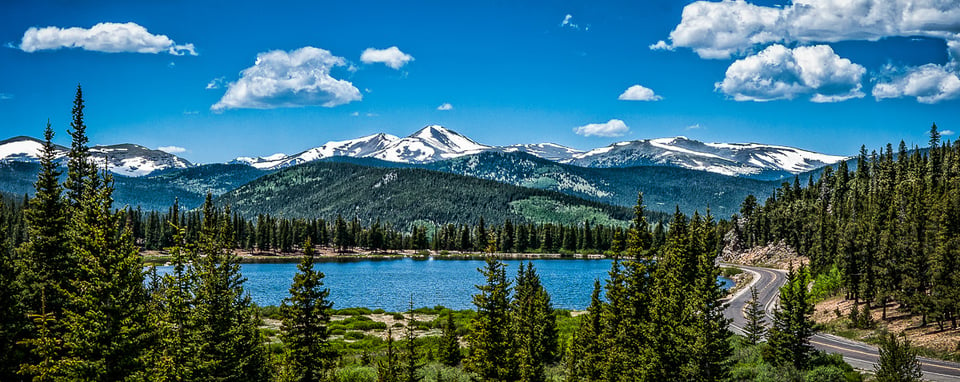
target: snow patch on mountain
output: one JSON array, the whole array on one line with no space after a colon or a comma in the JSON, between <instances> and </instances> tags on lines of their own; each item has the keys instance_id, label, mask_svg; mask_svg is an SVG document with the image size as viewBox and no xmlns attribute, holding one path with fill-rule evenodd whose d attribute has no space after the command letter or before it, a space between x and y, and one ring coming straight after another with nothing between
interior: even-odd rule
<instances>
[{"instance_id":1,"label":"snow patch on mountain","mask_svg":"<svg viewBox=\"0 0 960 382\"><path fill-rule=\"evenodd\" d=\"M117 144L119 145L97 146L91 147L89 151L92 162L99 168L106 168L113 173L126 176L144 176L159 170L174 168L187 168L193 166L189 161L171 154L162 151L149 149L143 146L131 144ZM38 162L43 148L43 141L34 138L22 136L0 141L0 161ZM68 151L66 147L55 145L55 158L62 163Z\"/></svg>"}]
</instances>

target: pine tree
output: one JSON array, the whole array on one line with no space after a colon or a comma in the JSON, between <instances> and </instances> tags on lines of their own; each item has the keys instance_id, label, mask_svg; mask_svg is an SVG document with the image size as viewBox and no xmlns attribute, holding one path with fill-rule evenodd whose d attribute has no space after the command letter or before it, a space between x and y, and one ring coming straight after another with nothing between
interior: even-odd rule
<instances>
[{"instance_id":1,"label":"pine tree","mask_svg":"<svg viewBox=\"0 0 960 382\"><path fill-rule=\"evenodd\" d=\"M147 321L149 297L145 289L142 259L133 243L130 221L123 220L123 215L112 213L112 180L106 172L101 180L96 174L83 180L88 185L70 224L71 250L79 261L80 268L67 293L69 302L61 321L65 330L63 337L64 357L59 361L67 378L75 380L122 380L141 377L146 370L146 349L152 346L151 329Z\"/></svg>"},{"instance_id":2,"label":"pine tree","mask_svg":"<svg viewBox=\"0 0 960 382\"><path fill-rule=\"evenodd\" d=\"M408 311L407 325L405 326L404 345L405 347L403 357L404 365L403 363L399 381L404 382L418 382L424 378L420 374L420 369L424 366L420 361L419 347L417 341L415 330L415 318L413 314L413 301L411 296L410 307Z\"/></svg>"},{"instance_id":3,"label":"pine tree","mask_svg":"<svg viewBox=\"0 0 960 382\"><path fill-rule=\"evenodd\" d=\"M150 373L158 380L179 381L193 380L196 366L193 356L198 345L194 336L198 323L193 321L195 302L194 292L196 285L196 274L192 265L198 257L196 245L186 243L186 229L173 226L173 247L166 249L171 255L172 270L160 277L158 290L154 293L152 318L156 323L158 342L151 357Z\"/></svg>"},{"instance_id":4,"label":"pine tree","mask_svg":"<svg viewBox=\"0 0 960 382\"><path fill-rule=\"evenodd\" d=\"M453 319L453 313L447 315L445 323L442 328L441 336L439 340L437 359L443 364L449 366L454 367L459 365L463 357L460 349L459 338L456 325Z\"/></svg>"},{"instance_id":5,"label":"pine tree","mask_svg":"<svg viewBox=\"0 0 960 382\"><path fill-rule=\"evenodd\" d=\"M314 269L315 256L312 241L308 238L303 246L304 253L290 289L290 297L284 299L280 309L282 318L281 337L287 351L287 362L292 380L305 382L326 380L333 368L336 354L330 347L328 340L329 333L327 328L333 303L329 301L329 289L323 287L324 274Z\"/></svg>"},{"instance_id":6,"label":"pine tree","mask_svg":"<svg viewBox=\"0 0 960 382\"><path fill-rule=\"evenodd\" d=\"M526 269L521 262L518 272L512 305L514 343L516 347L516 360L519 371L519 381L545 381L545 366L555 361L558 348L558 338L555 315L549 297L533 267L532 263L527 263Z\"/></svg>"},{"instance_id":7,"label":"pine tree","mask_svg":"<svg viewBox=\"0 0 960 382\"><path fill-rule=\"evenodd\" d=\"M97 175L96 167L90 162L88 140L86 133L86 126L84 120L84 103L82 89L78 83L72 110L72 118L70 134L72 138L71 147L67 155L68 159L68 167L67 178L64 185L69 206L79 210L81 201L88 197L89 180Z\"/></svg>"},{"instance_id":8,"label":"pine tree","mask_svg":"<svg viewBox=\"0 0 960 382\"><path fill-rule=\"evenodd\" d=\"M744 329L747 341L749 343L754 345L759 343L764 337L766 330L764 324L765 318L765 312L758 299L758 295L755 287L750 287L751 299L747 304L746 309L746 314L747 324Z\"/></svg>"},{"instance_id":9,"label":"pine tree","mask_svg":"<svg viewBox=\"0 0 960 382\"><path fill-rule=\"evenodd\" d=\"M798 370L805 370L813 349L809 341L814 332L813 323L810 317L813 313L813 306L808 299L807 288L808 277L805 266L801 266L795 270L791 267L788 273L786 284L780 289L780 303L778 308L774 313L773 325L768 335L768 341L775 353L775 363L779 365L791 365Z\"/></svg>"},{"instance_id":10,"label":"pine tree","mask_svg":"<svg viewBox=\"0 0 960 382\"><path fill-rule=\"evenodd\" d=\"M486 279L486 284L476 286L480 293L473 295L473 302L476 307L477 313L472 322L472 331L466 339L470 345L466 365L469 370L477 374L479 379L485 381L501 381L516 380L517 372L512 335L510 331L510 306L509 302L510 284L506 277L505 264L487 257L485 268L478 269Z\"/></svg>"},{"instance_id":11,"label":"pine tree","mask_svg":"<svg viewBox=\"0 0 960 382\"><path fill-rule=\"evenodd\" d=\"M909 341L904 337L902 341L897 338L897 336L891 333L883 333L879 350L879 360L875 368L875 377L878 382L905 382L920 381L922 377L922 373L916 350L911 348Z\"/></svg>"},{"instance_id":12,"label":"pine tree","mask_svg":"<svg viewBox=\"0 0 960 382\"><path fill-rule=\"evenodd\" d=\"M398 355L394 348L394 341L392 333L392 328L388 327L387 331L385 359L378 361L377 365L378 373L378 382L396 382L400 381Z\"/></svg>"},{"instance_id":13,"label":"pine tree","mask_svg":"<svg viewBox=\"0 0 960 382\"><path fill-rule=\"evenodd\" d=\"M587 313L581 316L581 320L578 329L571 338L568 347L565 361L568 380L573 381L601 381L602 367L606 356L604 352L602 339L600 336L603 330L601 313L603 308L600 298L601 288L600 281L596 280L594 284L594 289L591 296L591 304L587 309Z\"/></svg>"},{"instance_id":14,"label":"pine tree","mask_svg":"<svg viewBox=\"0 0 960 382\"><path fill-rule=\"evenodd\" d=\"M4 225L0 224L0 380L16 380L16 375L20 365L25 359L22 349L16 346L30 326L24 314L24 307L21 302L24 294L23 286L18 278L18 274L21 267L18 264ZM1 198L0 199L0 211L6 208Z\"/></svg>"},{"instance_id":15,"label":"pine tree","mask_svg":"<svg viewBox=\"0 0 960 382\"><path fill-rule=\"evenodd\" d=\"M198 282L195 290L196 306L192 320L197 324L197 346L195 359L198 375L211 380L232 381L261 381L267 379L266 356L263 337L258 328L259 317L255 317L255 310L249 295L243 289L244 279L240 272L239 257L225 248L223 227L212 228L212 224L205 224L200 236L199 251L200 255L196 261L197 278ZM204 216L205 220L216 221L215 216ZM213 209L205 207L205 212Z\"/></svg>"},{"instance_id":16,"label":"pine tree","mask_svg":"<svg viewBox=\"0 0 960 382\"><path fill-rule=\"evenodd\" d=\"M28 295L24 296L27 310L34 313L40 312L41 295L45 296L46 311L56 316L62 316L62 311L67 302L65 293L68 288L68 280L75 279L78 265L66 248L67 236L66 206L63 200L59 183L60 172L55 161L57 152L52 140L54 135L48 120L44 134L44 142L40 157L40 171L35 186L35 195L29 202L23 214L29 233L30 241L21 247L23 262L21 281L27 289Z\"/></svg>"},{"instance_id":17,"label":"pine tree","mask_svg":"<svg viewBox=\"0 0 960 382\"><path fill-rule=\"evenodd\" d=\"M634 218L627 236L627 256L635 259L639 259L647 253L651 247L653 240L645 215L645 207L643 199L643 194L641 191L638 195L637 202L634 208Z\"/></svg>"}]
</instances>

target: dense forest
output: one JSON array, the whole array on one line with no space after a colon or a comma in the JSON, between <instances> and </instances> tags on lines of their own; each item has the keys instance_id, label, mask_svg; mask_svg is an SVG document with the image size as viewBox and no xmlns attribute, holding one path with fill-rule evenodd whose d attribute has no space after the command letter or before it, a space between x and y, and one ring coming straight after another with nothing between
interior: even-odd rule
<instances>
[{"instance_id":1,"label":"dense forest","mask_svg":"<svg viewBox=\"0 0 960 382\"><path fill-rule=\"evenodd\" d=\"M183 213L176 206L165 216L113 209L111 176L89 162L82 92L78 86L70 131L72 143L64 182L53 157L53 131L48 123L35 196L24 201L4 199L0 240L0 381L414 381L425 380L538 381L555 380L590 381L858 380L862 378L839 358L812 350L812 307L807 288L810 275L805 266L791 271L769 331L764 325L750 325L746 338L730 335L716 259L730 226L709 215L675 213L669 225L649 225L641 193L629 228L585 225L560 226L504 223L496 226L447 225L436 230L430 243L424 228L415 228L406 242L416 245L486 247L485 251L517 250L521 240L538 240L555 235L560 247L596 249L605 244L617 258L604 285L597 279L588 311L577 317L554 310L533 265L521 266L513 280L508 279L504 265L490 257L481 272L486 280L472 297L476 308L462 324L447 310L441 323L422 323L441 328L441 336L421 338L415 332L413 307L398 339L389 326L385 338L365 342L334 338L333 302L323 284L324 274L315 270L314 240L325 240L335 246L365 245L374 249L380 233L377 224L361 228L338 218L331 225L315 220L287 220L262 217L242 241L281 250L287 241L304 252L288 296L271 314L280 320L279 334L261 328L267 309L255 307L245 289L236 248L242 244L237 233L253 225L213 201L210 195L199 212ZM162 275L145 266L137 243L162 246L170 256L172 271ZM915 355L893 337L888 357L916 365ZM445 365L449 373L426 374L426 363ZM359 354L343 351L358 344L371 344ZM765 320L754 300L753 322ZM899 372L897 361L885 361L890 374ZM560 322L577 325L561 337ZM169 225L170 231L147 227ZM143 238L134 233L138 224Z\"/></svg>"},{"instance_id":2,"label":"dense forest","mask_svg":"<svg viewBox=\"0 0 960 382\"><path fill-rule=\"evenodd\" d=\"M786 183L761 205L755 198L749 197L744 201L735 227L736 245L744 248L774 242L783 241L810 259L812 268L819 273L838 272L841 277L843 290L847 298L865 303L864 310L879 307L885 319L888 303L895 300L905 311L922 316L924 326L930 321L936 322L942 330L946 324L957 329L960 304L960 142L943 142L935 123L930 130L929 148L909 150L902 141L896 150L890 145L869 153L863 147L856 159L857 169L851 172L844 161L836 169L826 168L817 180L811 176L803 187L798 177L791 183Z\"/></svg>"}]
</instances>

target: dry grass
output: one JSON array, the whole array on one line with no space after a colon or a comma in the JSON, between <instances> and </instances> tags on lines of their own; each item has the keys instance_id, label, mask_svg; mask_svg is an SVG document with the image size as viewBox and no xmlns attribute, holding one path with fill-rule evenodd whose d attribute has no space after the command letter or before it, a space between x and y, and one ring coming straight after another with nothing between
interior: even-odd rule
<instances>
[{"instance_id":1,"label":"dry grass","mask_svg":"<svg viewBox=\"0 0 960 382\"><path fill-rule=\"evenodd\" d=\"M949 354L955 357L960 357L960 329L950 327L949 323L945 323L945 329L941 331L937 323L931 323L921 328L922 320L920 316L912 316L899 310L899 305L893 302L887 305L887 320L882 320L882 308L878 306L872 306L870 312L873 319L877 324L877 329L873 330L857 329L846 329L849 322L848 318L854 302L840 297L834 297L817 304L815 313L813 317L815 321L835 330L846 336L868 342L875 342L878 332L884 329L893 333L905 333L913 346L927 350L931 354ZM837 317L837 310L842 315Z\"/></svg>"}]
</instances>

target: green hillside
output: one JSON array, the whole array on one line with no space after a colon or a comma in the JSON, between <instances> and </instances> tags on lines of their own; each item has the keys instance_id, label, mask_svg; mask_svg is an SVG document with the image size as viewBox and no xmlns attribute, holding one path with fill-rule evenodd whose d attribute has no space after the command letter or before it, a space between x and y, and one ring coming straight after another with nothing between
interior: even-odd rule
<instances>
[{"instance_id":1,"label":"green hillside","mask_svg":"<svg viewBox=\"0 0 960 382\"><path fill-rule=\"evenodd\" d=\"M165 210L178 198L180 205L189 208L199 207L203 202L207 192L219 195L270 172L260 170L244 165L213 164L194 167L186 169L170 170L144 177L127 177L115 175L114 205L119 208L126 206L139 207L145 210ZM14 195L33 194L35 181L39 170L39 164L23 162L0 163L0 192Z\"/></svg>"},{"instance_id":2,"label":"green hillside","mask_svg":"<svg viewBox=\"0 0 960 382\"><path fill-rule=\"evenodd\" d=\"M763 181L667 166L649 166L625 168L587 168L555 163L523 153L484 152L479 154L437 162L425 166L430 169L486 179L532 188L555 191L604 203L623 206L634 206L637 192L642 190L648 209L672 213L677 205L685 213L690 214L696 210L703 212L709 205L715 215L726 217L739 210L739 205L747 195L752 194L762 198L771 194L781 181Z\"/></svg>"},{"instance_id":3,"label":"green hillside","mask_svg":"<svg viewBox=\"0 0 960 382\"><path fill-rule=\"evenodd\" d=\"M263 213L286 217L314 217L333 218L339 213L346 217L358 216L363 222L377 218L402 225L421 220L442 223L475 223L481 216L492 224L506 220L540 222L567 222L587 220L609 223L615 221L625 222L630 219L632 212L629 208L608 205L555 192L525 188L492 181L422 169L369 167L347 163L313 162L285 169L273 174L264 176L218 198L218 204L231 206L233 210L250 217Z\"/></svg>"}]
</instances>

